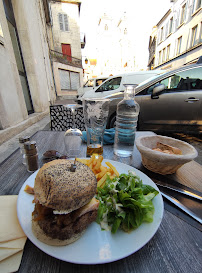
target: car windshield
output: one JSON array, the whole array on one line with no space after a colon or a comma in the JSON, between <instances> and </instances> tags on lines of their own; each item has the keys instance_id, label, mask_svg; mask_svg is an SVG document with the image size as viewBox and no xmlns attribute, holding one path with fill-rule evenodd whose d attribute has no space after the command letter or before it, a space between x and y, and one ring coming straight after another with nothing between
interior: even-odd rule
<instances>
[{"instance_id":1,"label":"car windshield","mask_svg":"<svg viewBox=\"0 0 202 273\"><path fill-rule=\"evenodd\" d=\"M98 86L102 84L107 78L102 78L104 79L96 79L96 86Z\"/></svg>"},{"instance_id":2,"label":"car windshield","mask_svg":"<svg viewBox=\"0 0 202 273\"><path fill-rule=\"evenodd\" d=\"M94 79L90 79L92 80L88 80L84 85L84 87L93 87L93 85Z\"/></svg>"},{"instance_id":3,"label":"car windshield","mask_svg":"<svg viewBox=\"0 0 202 273\"><path fill-rule=\"evenodd\" d=\"M100 92L105 91L114 90L118 88L119 88L121 81L122 77L116 77L118 78L114 78L110 79L101 85L96 91L96 92Z\"/></svg>"}]
</instances>

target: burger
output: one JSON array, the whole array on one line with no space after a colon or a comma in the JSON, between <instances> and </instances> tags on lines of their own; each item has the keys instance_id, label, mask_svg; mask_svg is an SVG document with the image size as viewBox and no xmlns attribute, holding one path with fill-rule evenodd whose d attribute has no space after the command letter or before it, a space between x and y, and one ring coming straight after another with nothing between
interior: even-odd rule
<instances>
[{"instance_id":1,"label":"burger","mask_svg":"<svg viewBox=\"0 0 202 273\"><path fill-rule=\"evenodd\" d=\"M96 192L97 182L95 175L90 168L82 163L64 159L57 159L43 165L43 166L36 175L34 187L34 199L35 207L32 216L32 229L35 236L41 241L49 245L60 246L69 244L80 238L90 223L91 224L96 218L99 205L99 201L94 197Z\"/></svg>"}]
</instances>

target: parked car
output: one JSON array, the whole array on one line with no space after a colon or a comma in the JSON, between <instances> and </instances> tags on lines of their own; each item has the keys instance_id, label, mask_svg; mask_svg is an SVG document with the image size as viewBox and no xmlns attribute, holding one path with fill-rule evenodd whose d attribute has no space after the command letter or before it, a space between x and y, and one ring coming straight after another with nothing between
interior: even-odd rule
<instances>
[{"instance_id":1,"label":"parked car","mask_svg":"<svg viewBox=\"0 0 202 273\"><path fill-rule=\"evenodd\" d=\"M160 74L164 72L163 70L151 70L149 71L143 71L135 72L120 74L115 76L111 76L98 87L92 90L85 92L84 96L80 96L79 95L78 100L81 104L82 99L85 98L98 98L108 96L114 94L118 92L122 92L123 93L125 88L124 87L125 84L132 84L137 85L147 79Z\"/></svg>"},{"instance_id":2,"label":"parked car","mask_svg":"<svg viewBox=\"0 0 202 273\"><path fill-rule=\"evenodd\" d=\"M136 100L140 106L140 111L138 125L139 130L164 131L177 132L202 133L202 63L198 62L198 63L187 66L186 65L174 70L166 72L161 75L157 76L142 83L136 88ZM107 128L111 128L115 126L117 103L123 99L123 92L118 92L115 94L106 95L105 98L111 98Z\"/></svg>"},{"instance_id":3,"label":"parked car","mask_svg":"<svg viewBox=\"0 0 202 273\"><path fill-rule=\"evenodd\" d=\"M106 76L99 76L101 77L92 78L87 80L87 81L83 86L79 87L77 91L78 93L78 97L83 95L86 92L94 89L101 85L108 77Z\"/></svg>"}]
</instances>

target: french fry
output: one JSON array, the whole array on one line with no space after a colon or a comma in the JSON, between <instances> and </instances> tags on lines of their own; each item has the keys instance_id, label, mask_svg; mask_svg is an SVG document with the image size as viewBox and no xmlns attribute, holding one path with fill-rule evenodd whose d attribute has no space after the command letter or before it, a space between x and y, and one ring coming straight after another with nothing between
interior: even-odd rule
<instances>
[{"instance_id":1,"label":"french fry","mask_svg":"<svg viewBox=\"0 0 202 273\"><path fill-rule=\"evenodd\" d=\"M103 156L101 156L96 160L96 164L94 168L97 172L99 169L100 169L102 160L103 160Z\"/></svg>"},{"instance_id":2,"label":"french fry","mask_svg":"<svg viewBox=\"0 0 202 273\"><path fill-rule=\"evenodd\" d=\"M117 176L119 176L119 174L115 167L109 162L106 162L107 167L102 165L103 157L104 156L98 155L100 156L93 154L91 158L89 159L84 159L76 158L76 160L82 163L87 165L93 172L95 175L98 182L97 185L97 187L99 187L103 188L105 184L107 176L108 174L111 180L112 179Z\"/></svg>"},{"instance_id":3,"label":"french fry","mask_svg":"<svg viewBox=\"0 0 202 273\"><path fill-rule=\"evenodd\" d=\"M109 162L105 162L105 163L109 168L113 170L114 173L118 178L119 174L115 167Z\"/></svg>"},{"instance_id":4,"label":"french fry","mask_svg":"<svg viewBox=\"0 0 202 273\"><path fill-rule=\"evenodd\" d=\"M98 182L97 187L99 187L106 181L107 175L111 175L110 174L108 171Z\"/></svg>"},{"instance_id":5,"label":"french fry","mask_svg":"<svg viewBox=\"0 0 202 273\"><path fill-rule=\"evenodd\" d=\"M86 159L76 158L76 161L80 162L86 165L88 164L88 159Z\"/></svg>"},{"instance_id":6,"label":"french fry","mask_svg":"<svg viewBox=\"0 0 202 273\"><path fill-rule=\"evenodd\" d=\"M106 174L108 170L107 169L103 169L102 171L97 174L96 173L96 177L98 181Z\"/></svg>"}]
</instances>

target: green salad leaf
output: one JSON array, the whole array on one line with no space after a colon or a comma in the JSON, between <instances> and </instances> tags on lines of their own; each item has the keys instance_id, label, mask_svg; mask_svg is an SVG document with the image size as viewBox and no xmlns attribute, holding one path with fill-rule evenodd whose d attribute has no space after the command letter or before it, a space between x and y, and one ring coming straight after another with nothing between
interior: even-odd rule
<instances>
[{"instance_id":1,"label":"green salad leaf","mask_svg":"<svg viewBox=\"0 0 202 273\"><path fill-rule=\"evenodd\" d=\"M108 175L105 185L102 189L98 187L98 192L96 197L100 202L96 222L100 224L102 229L109 230L115 234L119 227L126 232L129 232L137 228L144 222L149 222L149 223L153 221L154 207L152 200L159 192L151 186L143 184L141 179L132 171L129 171L128 174L121 174L119 177L115 177L112 181Z\"/></svg>"}]
</instances>

